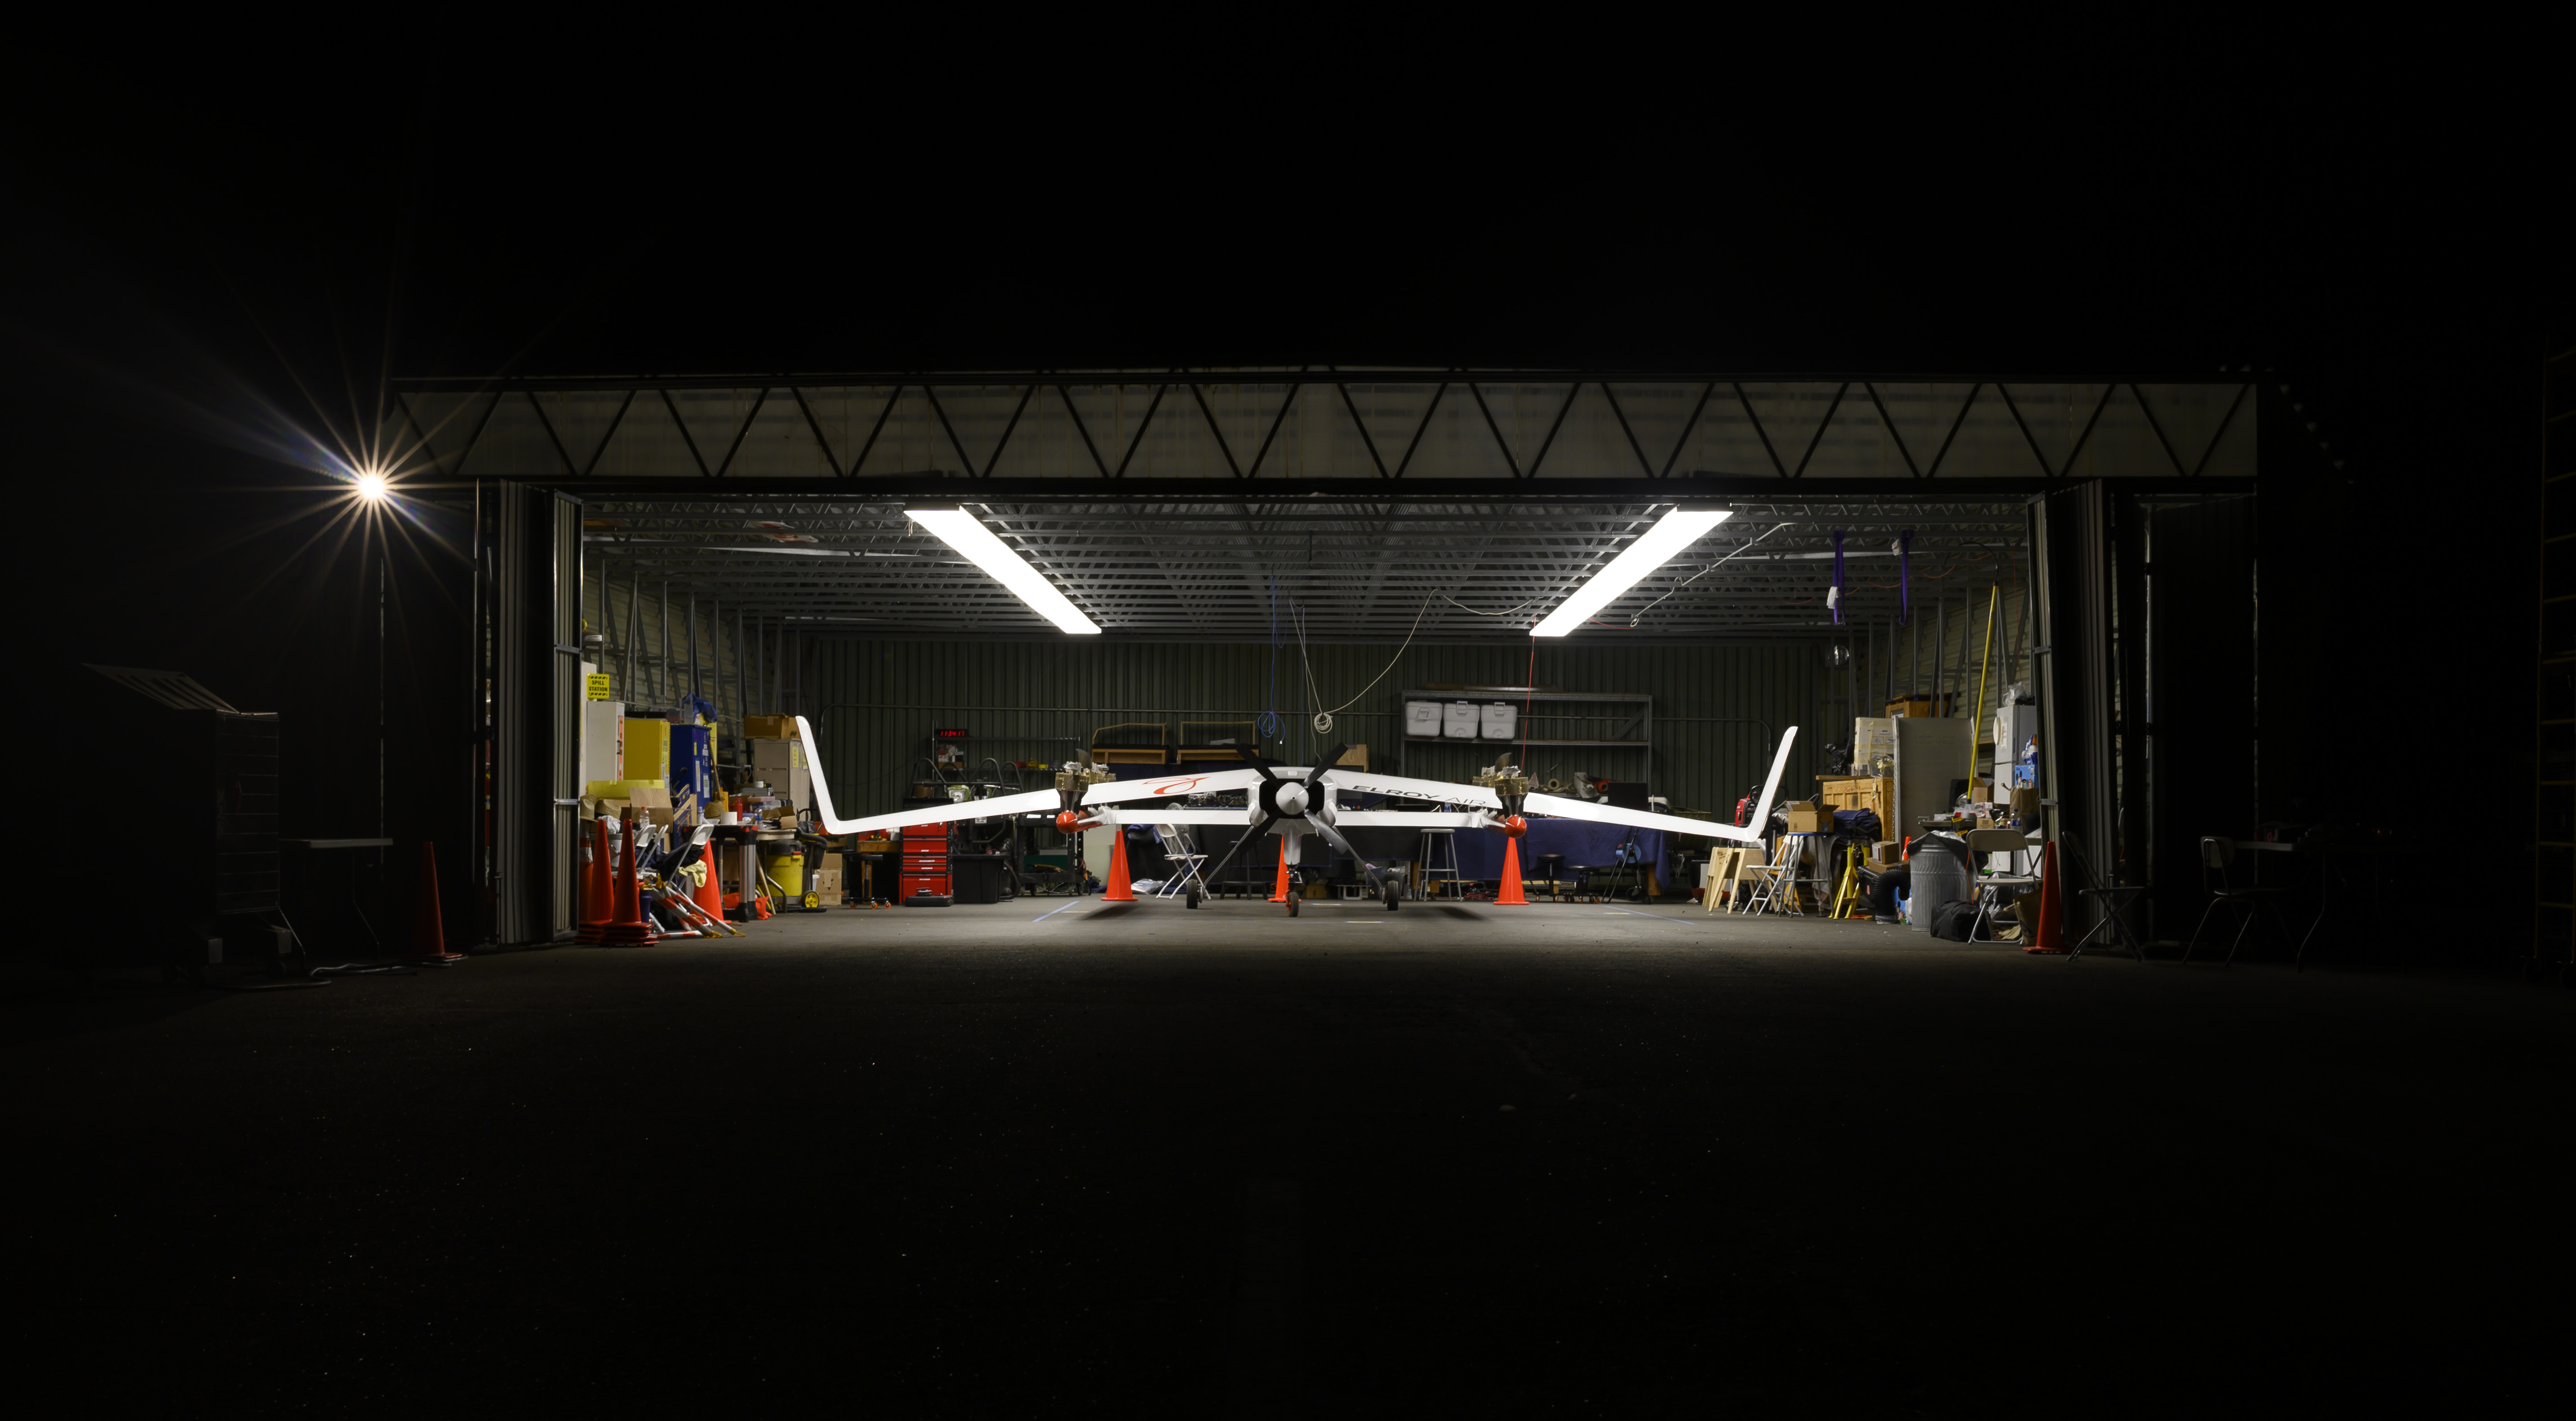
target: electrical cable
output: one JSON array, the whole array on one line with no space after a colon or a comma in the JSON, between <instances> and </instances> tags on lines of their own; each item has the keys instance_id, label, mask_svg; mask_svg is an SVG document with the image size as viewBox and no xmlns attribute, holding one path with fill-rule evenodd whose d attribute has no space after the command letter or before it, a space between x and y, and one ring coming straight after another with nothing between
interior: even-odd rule
<instances>
[{"instance_id":1,"label":"electrical cable","mask_svg":"<svg viewBox=\"0 0 2576 1421\"><path fill-rule=\"evenodd\" d=\"M1276 711L1276 663L1281 644L1278 634L1277 615L1277 583L1275 576L1271 578L1271 651L1268 676L1268 691L1265 703L1268 707L1256 720L1256 734L1259 739L1275 740L1280 734L1280 721Z\"/></svg>"},{"instance_id":2,"label":"electrical cable","mask_svg":"<svg viewBox=\"0 0 2576 1421\"><path fill-rule=\"evenodd\" d=\"M1633 629L1647 612L1688 586L1790 525L1783 522L1741 545L1717 561L1704 568L1632 614L1629 626Z\"/></svg>"},{"instance_id":3,"label":"electrical cable","mask_svg":"<svg viewBox=\"0 0 2576 1421\"><path fill-rule=\"evenodd\" d=\"M1393 670L1418 632L1419 626L1429 607L1432 597L1426 596L1404 642L1385 668L1345 704L1330 711L1319 711L1314 718L1316 734L1330 734L1333 715L1347 710L1361 699ZM1304 666L1310 695L1315 703L1320 704L1321 697L1314 683L1302 619L1298 619L1297 626L1300 641L1301 661Z\"/></svg>"}]
</instances>

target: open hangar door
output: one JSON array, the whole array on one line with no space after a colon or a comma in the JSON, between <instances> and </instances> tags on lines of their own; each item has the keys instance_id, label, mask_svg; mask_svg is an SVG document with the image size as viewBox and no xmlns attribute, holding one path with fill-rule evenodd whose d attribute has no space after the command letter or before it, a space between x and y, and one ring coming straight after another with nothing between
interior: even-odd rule
<instances>
[{"instance_id":1,"label":"open hangar door","mask_svg":"<svg viewBox=\"0 0 2576 1421\"><path fill-rule=\"evenodd\" d=\"M578 638L545 644L607 676L614 696L656 704L696 695L720 724L718 760L739 765L747 716L805 713L833 781L876 804L913 776L933 728L993 737L993 760L1046 761L1123 715L1250 723L1282 759L1317 752L1316 713L1335 715L1330 738L1396 748L1416 774L1464 779L1473 751L1404 740L1401 692L1426 687L1556 685L1651 696L1653 736L1632 772L1609 744L1528 767L1645 778L1674 807L1723 812L1755 777L1767 728L1804 724L1789 784L1808 785L1855 720L1908 696L1970 720L2022 685L2042 702L2055 822L2111 847L2109 871L2144 882L2155 831L2153 727L2142 707L2166 659L2122 577L2151 575L2117 510L2188 509L2251 494L2255 392L2243 382L2089 384L1553 377L1541 372L1206 372L1078 376L410 382L402 401L430 456L483 491L513 483L578 507L577 572L548 603ZM1663 514L1678 505L1727 507L1733 516L1568 637L1533 643L1529 625ZM1063 635L906 513L965 508L1103 629L1098 637ZM496 722L572 724L583 680L526 671L500 689ZM492 784L530 801L535 740L495 736ZM495 935L559 933L570 909L524 903ZM1990 747L1991 714L1967 738Z\"/></svg>"}]
</instances>

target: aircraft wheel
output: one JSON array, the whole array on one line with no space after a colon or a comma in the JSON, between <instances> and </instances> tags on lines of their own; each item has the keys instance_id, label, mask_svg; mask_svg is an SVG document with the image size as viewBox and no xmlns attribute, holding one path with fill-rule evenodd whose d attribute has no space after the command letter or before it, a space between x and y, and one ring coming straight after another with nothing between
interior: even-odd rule
<instances>
[{"instance_id":1,"label":"aircraft wheel","mask_svg":"<svg viewBox=\"0 0 2576 1421\"><path fill-rule=\"evenodd\" d=\"M1299 905L1301 900L1292 887L1291 893L1287 900L1288 913L1292 918L1299 916Z\"/></svg>"},{"instance_id":2,"label":"aircraft wheel","mask_svg":"<svg viewBox=\"0 0 2576 1421\"><path fill-rule=\"evenodd\" d=\"M1386 910L1392 913L1399 910L1400 889L1396 881L1390 877L1384 884L1382 894Z\"/></svg>"},{"instance_id":3,"label":"aircraft wheel","mask_svg":"<svg viewBox=\"0 0 2576 1421\"><path fill-rule=\"evenodd\" d=\"M1186 890L1185 897L1185 907L1193 910L1199 907L1203 896L1195 884Z\"/></svg>"}]
</instances>

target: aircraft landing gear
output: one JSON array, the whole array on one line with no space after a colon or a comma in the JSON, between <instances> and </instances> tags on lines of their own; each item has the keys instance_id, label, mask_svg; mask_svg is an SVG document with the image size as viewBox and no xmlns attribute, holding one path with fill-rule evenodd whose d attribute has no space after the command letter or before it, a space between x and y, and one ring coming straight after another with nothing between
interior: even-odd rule
<instances>
[{"instance_id":1,"label":"aircraft landing gear","mask_svg":"<svg viewBox=\"0 0 2576 1421\"><path fill-rule=\"evenodd\" d=\"M1293 884L1287 902L1288 913L1292 918L1299 916L1299 909L1300 899Z\"/></svg>"},{"instance_id":2,"label":"aircraft landing gear","mask_svg":"<svg viewBox=\"0 0 2576 1421\"><path fill-rule=\"evenodd\" d=\"M1189 909L1197 909L1200 905L1203 897L1201 889L1194 883L1187 888L1185 895L1185 906Z\"/></svg>"},{"instance_id":3,"label":"aircraft landing gear","mask_svg":"<svg viewBox=\"0 0 2576 1421\"><path fill-rule=\"evenodd\" d=\"M1386 911L1394 912L1399 910L1400 887L1396 878L1390 874L1382 883L1382 895Z\"/></svg>"}]
</instances>

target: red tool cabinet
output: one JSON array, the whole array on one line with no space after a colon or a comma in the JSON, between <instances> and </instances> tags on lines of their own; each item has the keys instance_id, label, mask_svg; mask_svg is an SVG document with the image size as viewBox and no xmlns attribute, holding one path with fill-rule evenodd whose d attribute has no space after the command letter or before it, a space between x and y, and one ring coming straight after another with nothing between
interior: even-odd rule
<instances>
[{"instance_id":1,"label":"red tool cabinet","mask_svg":"<svg viewBox=\"0 0 2576 1421\"><path fill-rule=\"evenodd\" d=\"M949 906L953 900L953 891L948 824L906 826L901 831L901 860L898 903L907 905L926 906Z\"/></svg>"}]
</instances>

